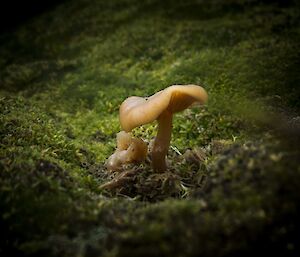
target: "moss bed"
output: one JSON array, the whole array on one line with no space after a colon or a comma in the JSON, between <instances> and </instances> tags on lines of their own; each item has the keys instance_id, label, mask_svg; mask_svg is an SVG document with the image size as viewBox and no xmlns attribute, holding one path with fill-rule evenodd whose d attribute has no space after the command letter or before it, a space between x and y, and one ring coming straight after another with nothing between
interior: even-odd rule
<instances>
[{"instance_id":1,"label":"moss bed","mask_svg":"<svg viewBox=\"0 0 300 257\"><path fill-rule=\"evenodd\" d=\"M68 0L0 37L0 256L131 256L252 256L256 254L271 256L299 256L300 250L300 165L300 68L300 6L298 1L218 0L148 1L128 0ZM142 165L127 165L122 173L109 173L105 167L105 160L114 151L116 144L115 136L119 130L118 109L121 102L130 95L148 96L172 84L198 84L203 86L209 94L209 103L201 108L194 108L175 115L167 172L159 174L152 173L149 157ZM156 134L156 123L135 129L132 133L149 142Z\"/></svg>"}]
</instances>

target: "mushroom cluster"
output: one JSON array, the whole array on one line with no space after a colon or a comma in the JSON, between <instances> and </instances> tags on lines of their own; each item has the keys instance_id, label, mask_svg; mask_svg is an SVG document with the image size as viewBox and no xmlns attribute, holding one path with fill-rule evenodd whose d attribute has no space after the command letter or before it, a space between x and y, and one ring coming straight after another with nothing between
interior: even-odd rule
<instances>
[{"instance_id":1,"label":"mushroom cluster","mask_svg":"<svg viewBox=\"0 0 300 257\"><path fill-rule=\"evenodd\" d=\"M126 131L122 131L117 134L117 148L115 152L108 158L107 162L107 166L108 170L119 170L123 164L132 163L137 162L135 163L139 163L145 160L147 153L148 149L147 145L143 140L136 138L132 138L130 134L125 132Z\"/></svg>"},{"instance_id":2,"label":"mushroom cluster","mask_svg":"<svg viewBox=\"0 0 300 257\"><path fill-rule=\"evenodd\" d=\"M173 85L151 96L146 98L134 96L128 98L121 104L119 116L121 126L124 131L119 132L117 137L118 145L116 152L108 159L107 166L109 169L114 170L118 169L123 163L138 162L143 161L146 157L147 146L141 139L133 138L127 133L139 126L150 123L157 120L158 124L158 131L151 150L151 157L153 170L157 172L161 172L166 170L166 157L170 143L171 137L173 114L182 111L194 104L202 104L206 103L208 97L206 92L201 86L195 85Z\"/></svg>"}]
</instances>

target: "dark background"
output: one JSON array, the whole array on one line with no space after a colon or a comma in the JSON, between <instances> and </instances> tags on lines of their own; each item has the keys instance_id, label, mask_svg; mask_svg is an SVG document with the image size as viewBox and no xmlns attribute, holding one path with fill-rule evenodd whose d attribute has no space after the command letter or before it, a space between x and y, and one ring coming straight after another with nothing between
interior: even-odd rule
<instances>
[{"instance_id":1,"label":"dark background","mask_svg":"<svg viewBox=\"0 0 300 257\"><path fill-rule=\"evenodd\" d=\"M10 31L14 29L25 22L36 16L41 14L46 11L56 6L61 3L67 0L28 0L20 1L12 0L10 1L3 1L0 5L0 33L5 33Z\"/></svg>"},{"instance_id":2,"label":"dark background","mask_svg":"<svg viewBox=\"0 0 300 257\"><path fill-rule=\"evenodd\" d=\"M25 22L36 16L41 14L46 11L58 5L63 2L70 1L68 0L26 0L22 1L12 0L10 1L1 1L0 8L0 32L1 34L5 33L14 29ZM253 0L253 2L272 3L277 4L283 7L290 4L292 2L296 2L299 0Z\"/></svg>"}]
</instances>

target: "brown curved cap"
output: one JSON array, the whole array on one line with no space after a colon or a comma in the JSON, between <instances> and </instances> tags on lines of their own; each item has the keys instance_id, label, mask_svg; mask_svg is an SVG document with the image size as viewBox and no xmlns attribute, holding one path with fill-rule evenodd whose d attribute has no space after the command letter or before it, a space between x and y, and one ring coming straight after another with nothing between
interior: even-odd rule
<instances>
[{"instance_id":1,"label":"brown curved cap","mask_svg":"<svg viewBox=\"0 0 300 257\"><path fill-rule=\"evenodd\" d=\"M172 113L179 112L187 108L193 104L197 102L203 104L206 102L208 97L206 92L201 86L193 85L173 85L163 90L158 92L150 97L146 98L134 96L128 98L121 104L120 109L120 121L122 129L126 131L126 132L130 131L134 128L154 121L165 111Z\"/></svg>"}]
</instances>

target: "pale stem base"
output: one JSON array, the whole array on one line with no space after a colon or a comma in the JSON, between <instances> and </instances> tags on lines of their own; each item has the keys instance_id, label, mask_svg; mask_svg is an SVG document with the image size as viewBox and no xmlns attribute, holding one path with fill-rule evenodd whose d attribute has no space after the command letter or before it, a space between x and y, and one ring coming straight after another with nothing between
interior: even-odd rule
<instances>
[{"instance_id":1,"label":"pale stem base","mask_svg":"<svg viewBox=\"0 0 300 257\"><path fill-rule=\"evenodd\" d=\"M152 166L154 171L157 172L162 172L166 170L167 169L166 162L166 157L170 144L172 128L172 113L165 111L166 112L162 113L158 119L158 132L153 145L152 154Z\"/></svg>"}]
</instances>

